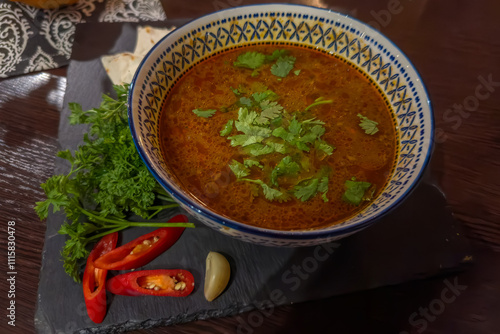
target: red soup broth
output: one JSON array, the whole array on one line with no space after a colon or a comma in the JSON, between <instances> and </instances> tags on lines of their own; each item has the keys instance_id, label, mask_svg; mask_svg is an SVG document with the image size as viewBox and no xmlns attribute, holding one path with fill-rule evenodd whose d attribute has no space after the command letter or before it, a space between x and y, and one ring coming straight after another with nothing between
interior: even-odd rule
<instances>
[{"instance_id":1,"label":"red soup broth","mask_svg":"<svg viewBox=\"0 0 500 334\"><path fill-rule=\"evenodd\" d=\"M353 67L330 55L317 51L298 47L250 46L219 54L195 66L181 78L171 91L165 103L160 122L161 149L169 171L180 187L189 193L198 202L216 213L241 223L276 230L308 230L336 224L357 213L371 203L367 201L356 206L341 199L345 191L345 181L353 179L372 183L375 190L373 199L381 192L392 173L396 149L396 134L392 117L387 105L375 85ZM286 201L269 201L262 195L262 191L256 184L238 180L228 166L234 158L242 162L242 147L230 147L230 141L219 133L228 120L239 118L237 101L241 98L233 91L238 87L251 93L265 89L271 90L279 96L278 103L288 112L302 111L320 96L333 102L316 106L308 110L308 117L315 117L324 122L325 132L321 139L335 147L332 154L321 159L310 158L311 169L317 170L320 164L331 167L328 183L327 203L318 195L304 202L292 196ZM290 55L296 58L293 70L284 78L280 79L269 71L272 64L264 65L254 77L251 69L236 67L232 65L242 53L249 51L271 54L279 48L288 50ZM254 178L259 173L269 172L285 155L277 153L257 157L265 164L264 172L255 167L247 178ZM379 131L373 135L366 134L360 126L359 113L377 122ZM196 116L194 109L204 110L213 109L218 110L210 118ZM280 181L287 182L286 177Z\"/></svg>"}]
</instances>

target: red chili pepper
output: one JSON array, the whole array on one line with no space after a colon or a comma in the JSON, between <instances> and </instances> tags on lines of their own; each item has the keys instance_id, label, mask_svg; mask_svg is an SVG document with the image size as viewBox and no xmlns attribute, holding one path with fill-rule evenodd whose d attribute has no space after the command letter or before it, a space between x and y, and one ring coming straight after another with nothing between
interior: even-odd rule
<instances>
[{"instance_id":1,"label":"red chili pepper","mask_svg":"<svg viewBox=\"0 0 500 334\"><path fill-rule=\"evenodd\" d=\"M193 276L189 271L181 269L175 269L171 270L163 269L157 270L149 270L130 272L113 277L107 283L107 288L111 293L120 295L131 296L149 295L158 296L183 297L190 294L194 288L194 280Z\"/></svg>"},{"instance_id":2,"label":"red chili pepper","mask_svg":"<svg viewBox=\"0 0 500 334\"><path fill-rule=\"evenodd\" d=\"M122 246L117 248L96 260L95 266L102 269L113 270L126 270L138 268L148 263L172 246L178 240L185 228L181 227L163 227L142 236ZM177 215L168 222L187 222L188 220L185 215Z\"/></svg>"},{"instance_id":3,"label":"red chili pepper","mask_svg":"<svg viewBox=\"0 0 500 334\"><path fill-rule=\"evenodd\" d=\"M106 292L105 287L107 272L107 270L99 269L95 267L95 260L101 256L109 252L115 248L118 237L118 233L114 232L103 237L95 246L88 256L82 282L84 297L88 315L89 315L90 319L96 323L101 323L105 317L106 311Z\"/></svg>"}]
</instances>

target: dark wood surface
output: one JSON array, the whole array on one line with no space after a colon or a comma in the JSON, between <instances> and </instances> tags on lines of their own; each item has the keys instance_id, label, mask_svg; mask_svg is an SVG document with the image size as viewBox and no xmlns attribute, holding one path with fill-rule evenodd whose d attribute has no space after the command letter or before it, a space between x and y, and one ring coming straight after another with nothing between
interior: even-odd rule
<instances>
[{"instance_id":1,"label":"dark wood surface","mask_svg":"<svg viewBox=\"0 0 500 334\"><path fill-rule=\"evenodd\" d=\"M433 175L447 197L452 210L465 226L467 235L475 247L475 265L459 275L425 280L317 301L277 308L228 318L199 321L183 325L142 331L149 333L307 333L319 330L346 333L496 333L500 327L500 182L499 170L500 156L500 28L497 18L500 4L494 0L449 2L420 0L334 1L311 0L297 2L338 10L375 25L402 49L420 72L429 91L434 108L437 132L434 155L430 168ZM1 307L0 333L32 333L45 224L38 220L33 210L34 202L44 198L39 185L52 174L57 149L57 131L66 82L65 68L0 80L0 283ZM266 1L231 0L185 0L163 2L168 18L194 18L218 9ZM8 221L16 221L16 328L7 325L7 228ZM448 283L462 286L453 302L439 304ZM408 320L414 312L418 315L414 319L427 327L413 328ZM241 322L260 325L243 329ZM428 307L434 307L435 315L424 312ZM494 82L486 89L483 80Z\"/></svg>"}]
</instances>

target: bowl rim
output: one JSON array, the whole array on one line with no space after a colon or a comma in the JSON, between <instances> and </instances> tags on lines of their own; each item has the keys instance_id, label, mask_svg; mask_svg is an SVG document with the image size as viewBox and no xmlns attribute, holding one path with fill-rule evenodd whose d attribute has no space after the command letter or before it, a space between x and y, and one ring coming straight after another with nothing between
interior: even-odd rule
<instances>
[{"instance_id":1,"label":"bowl rim","mask_svg":"<svg viewBox=\"0 0 500 334\"><path fill-rule=\"evenodd\" d=\"M205 218L215 222L220 225L246 233L262 237L273 238L307 240L323 238L330 238L356 232L365 228L384 217L402 204L416 188L421 181L434 150L434 136L435 120L434 113L428 90L423 81L421 75L415 66L402 50L384 34L364 22L349 15L329 9L297 4L267 3L269 4L251 4L223 9L202 15L187 22L166 35L148 51L140 63L134 75L129 88L128 103L128 120L134 143L141 158L149 171L160 184L164 188L177 200ZM426 98L423 104L428 107L430 122L430 135L427 153L418 174L412 183L396 201L381 211L375 216L359 222L343 226L333 225L307 230L277 230L258 227L238 222L214 212L208 208L197 203L166 183L155 170L147 158L147 154L140 145L132 117L133 94L139 74L152 53L172 34L193 23L206 17L215 15L225 12L252 7L271 7L278 6L282 8L291 7L301 7L311 10L319 11L341 16L354 21L365 27L371 36L377 35L390 44L408 63L416 75L415 79L421 86Z\"/></svg>"}]
</instances>

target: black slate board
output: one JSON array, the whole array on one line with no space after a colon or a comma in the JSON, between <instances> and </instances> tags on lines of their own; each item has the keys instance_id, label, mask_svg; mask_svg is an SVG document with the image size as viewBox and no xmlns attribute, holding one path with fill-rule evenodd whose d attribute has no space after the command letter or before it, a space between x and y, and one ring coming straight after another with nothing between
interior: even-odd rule
<instances>
[{"instance_id":1,"label":"black slate board","mask_svg":"<svg viewBox=\"0 0 500 334\"><path fill-rule=\"evenodd\" d=\"M99 325L92 323L87 316L81 288L64 273L59 255L65 239L57 232L65 217L56 213L48 218L40 279L35 323L38 333L115 332L184 322L212 317L221 317L254 309L318 299L462 270L465 266L465 257L470 254L469 246L461 231L460 225L452 216L442 192L424 180L403 204L372 227L341 241L321 246L297 248L280 248L259 246L232 239L197 223L197 228L187 230L178 242L167 252L147 265L144 269L181 268L190 270L195 277L196 287L192 295L186 298L137 297L108 296L109 308L104 322ZM73 57L68 70L68 82L59 132L61 149L74 148L79 144L84 127L69 126L67 119L68 113L67 102L79 102L86 108L98 106L102 92L111 92L111 85L99 61L100 55L134 50L136 23L115 24L83 24L78 26L75 39ZM232 278L227 291L212 303L206 302L203 295L204 263L208 251L218 251L228 256L232 266ZM150 231L149 229L129 229L122 234L121 244ZM68 167L59 159L55 173L65 172ZM163 22L150 25L165 26L178 25L183 22Z\"/></svg>"}]
</instances>

